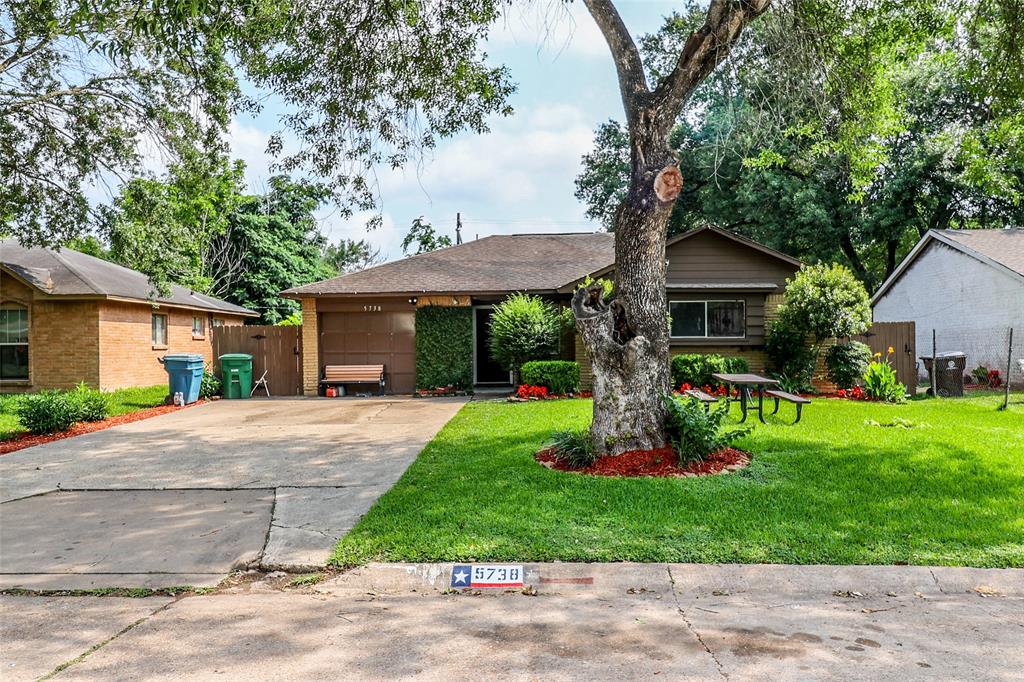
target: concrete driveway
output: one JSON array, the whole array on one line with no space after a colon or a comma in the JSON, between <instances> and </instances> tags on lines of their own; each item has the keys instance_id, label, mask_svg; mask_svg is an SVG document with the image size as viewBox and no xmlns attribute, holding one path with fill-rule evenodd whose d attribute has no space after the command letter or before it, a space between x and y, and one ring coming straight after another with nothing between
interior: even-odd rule
<instances>
[{"instance_id":1,"label":"concrete driveway","mask_svg":"<svg viewBox=\"0 0 1024 682\"><path fill-rule=\"evenodd\" d=\"M334 544L401 475L423 447L466 401L458 399L296 399L217 401L155 418L4 455L0 460L0 588L63 589L120 586L213 585L231 570L244 566L304 570L324 565Z\"/></svg>"}]
</instances>

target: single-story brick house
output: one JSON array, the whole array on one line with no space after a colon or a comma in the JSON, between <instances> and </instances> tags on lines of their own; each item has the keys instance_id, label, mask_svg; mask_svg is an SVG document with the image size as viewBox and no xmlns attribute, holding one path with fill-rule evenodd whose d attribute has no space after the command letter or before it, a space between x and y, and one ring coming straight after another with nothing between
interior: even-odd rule
<instances>
[{"instance_id":1,"label":"single-story brick house","mask_svg":"<svg viewBox=\"0 0 1024 682\"><path fill-rule=\"evenodd\" d=\"M478 386L510 386L510 374L492 361L487 350L491 308L512 292L532 293L567 305L575 288L587 277L611 276L614 270L614 235L606 233L496 235L381 265L370 269L287 290L281 295L302 301L303 391L314 396L325 364L385 364L388 391L402 394L448 381ZM727 231L707 226L670 239L667 244L668 277L666 299L672 319L671 353L698 352L745 356L754 371L764 370L765 324L781 301L785 283L800 267L800 261ZM585 385L589 376L589 362L578 339L564 339L561 356L579 361Z\"/></svg>"},{"instance_id":2,"label":"single-story brick house","mask_svg":"<svg viewBox=\"0 0 1024 682\"><path fill-rule=\"evenodd\" d=\"M165 383L167 375L157 359L170 352L197 352L212 360L212 326L238 325L258 313L175 285L166 298L154 294L147 277L140 272L69 249L25 248L12 240L1 240L0 245L0 392L7 393L70 388L83 381L102 390Z\"/></svg>"}]
</instances>

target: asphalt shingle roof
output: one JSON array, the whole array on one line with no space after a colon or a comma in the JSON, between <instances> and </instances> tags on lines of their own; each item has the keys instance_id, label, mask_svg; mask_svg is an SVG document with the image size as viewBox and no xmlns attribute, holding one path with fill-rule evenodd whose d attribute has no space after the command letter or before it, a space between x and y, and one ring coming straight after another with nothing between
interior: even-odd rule
<instances>
[{"instance_id":1,"label":"asphalt shingle roof","mask_svg":"<svg viewBox=\"0 0 1024 682\"><path fill-rule=\"evenodd\" d=\"M942 230L937 232L978 253L987 257L1024 276L1024 229L967 229L965 230Z\"/></svg>"},{"instance_id":2,"label":"asphalt shingle roof","mask_svg":"<svg viewBox=\"0 0 1024 682\"><path fill-rule=\"evenodd\" d=\"M566 234L539 234L495 235L462 244L384 264L373 268L290 289L283 293L290 295L378 294L469 293L520 291L554 291L614 263L614 236L609 233L570 233Z\"/></svg>"},{"instance_id":3,"label":"asphalt shingle roof","mask_svg":"<svg viewBox=\"0 0 1024 682\"><path fill-rule=\"evenodd\" d=\"M169 296L157 296L145 274L65 247L59 251L46 248L25 248L13 240L0 240L0 264L46 294L57 296L107 296L168 304L243 315L256 315L254 311L216 298L196 293L185 287L172 284Z\"/></svg>"}]
</instances>

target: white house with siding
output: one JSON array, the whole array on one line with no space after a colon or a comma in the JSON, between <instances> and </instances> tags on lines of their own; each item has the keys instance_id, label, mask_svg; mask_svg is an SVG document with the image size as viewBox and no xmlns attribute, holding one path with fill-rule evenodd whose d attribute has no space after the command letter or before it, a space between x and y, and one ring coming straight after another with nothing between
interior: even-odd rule
<instances>
[{"instance_id":1,"label":"white house with siding","mask_svg":"<svg viewBox=\"0 0 1024 682\"><path fill-rule=\"evenodd\" d=\"M935 329L938 353L960 351L967 353L967 370L981 365L1006 371L1008 329L1014 327L1014 357L1024 357L1024 229L991 229L987 230L932 230L925 235L871 298L875 322L912 321L916 323L917 356L929 355L932 348L932 333ZM1013 378L1015 382L1024 381L1017 373Z\"/></svg>"}]
</instances>

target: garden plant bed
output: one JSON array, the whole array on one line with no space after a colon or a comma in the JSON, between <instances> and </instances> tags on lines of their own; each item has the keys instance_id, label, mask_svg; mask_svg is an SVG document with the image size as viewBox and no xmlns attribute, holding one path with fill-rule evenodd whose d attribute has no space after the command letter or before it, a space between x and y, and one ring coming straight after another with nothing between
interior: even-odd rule
<instances>
[{"instance_id":1,"label":"garden plant bed","mask_svg":"<svg viewBox=\"0 0 1024 682\"><path fill-rule=\"evenodd\" d=\"M92 422L79 422L66 431L50 434L37 434L24 433L16 435L7 440L0 441L0 455L6 454L30 447L106 429L112 427L158 416L197 405L202 404L204 400L200 400L194 403L181 407L173 405L164 405L110 417L100 421Z\"/></svg>"},{"instance_id":2,"label":"garden plant bed","mask_svg":"<svg viewBox=\"0 0 1024 682\"><path fill-rule=\"evenodd\" d=\"M710 454L706 458L679 464L674 450L670 447L657 449L629 451L616 456L606 456L598 458L592 465L581 469L574 469L558 460L554 448L547 448L536 453L535 458L542 465L555 470L598 476L639 477L691 477L726 473L744 468L749 464L751 457L749 453L730 447L720 449Z\"/></svg>"}]
</instances>

